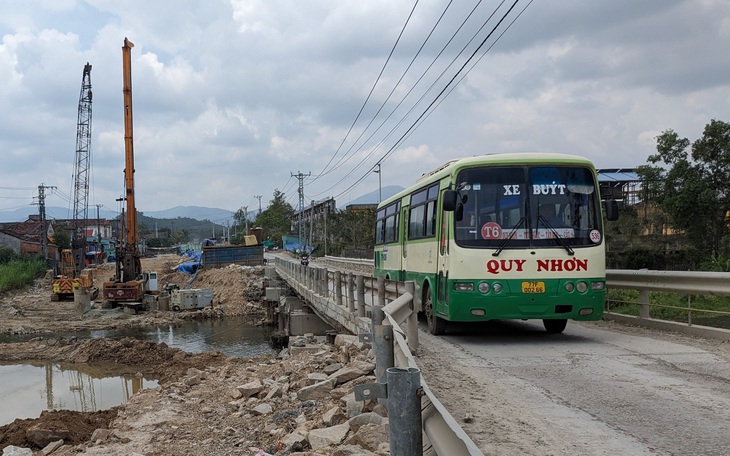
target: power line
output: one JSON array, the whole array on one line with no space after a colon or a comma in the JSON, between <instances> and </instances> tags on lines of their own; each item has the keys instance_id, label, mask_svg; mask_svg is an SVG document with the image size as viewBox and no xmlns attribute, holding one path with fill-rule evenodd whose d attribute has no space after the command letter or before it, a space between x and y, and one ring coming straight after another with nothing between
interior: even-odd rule
<instances>
[{"instance_id":1,"label":"power line","mask_svg":"<svg viewBox=\"0 0 730 456\"><path fill-rule=\"evenodd\" d=\"M420 123L423 118L428 114L430 114L431 110L446 92L464 69L473 59L479 51L485 44L515 7L520 0L515 0L507 11L479 45L434 99L389 150L379 159L377 163L381 163L387 159L396 149L412 132ZM364 174L358 180L345 190L337 195L336 198L348 192L370 175L370 169ZM519 15L533 2L531 0ZM508 29L514 23L514 19L509 25ZM491 45L484 53L491 49ZM463 80L463 76L459 81ZM502 33L499 38L504 34Z\"/></svg>"},{"instance_id":2,"label":"power line","mask_svg":"<svg viewBox=\"0 0 730 456\"><path fill-rule=\"evenodd\" d=\"M440 23L446 13L454 0L451 0L447 5L412 59L394 86L373 117L347 151L330 170L319 175L312 180L312 182L316 181L319 177L329 174L351 159L380 129L402 103L409 94L413 91L425 74L425 72L416 82L413 86L375 131L368 137L360 148L352 154L348 155L377 118L381 111L383 110L395 91L399 86ZM449 41L449 43L458 32L471 15L471 13L455 33ZM438 57L438 55L426 70L429 70ZM477 6L482 2L480 0Z\"/></svg>"},{"instance_id":3,"label":"power line","mask_svg":"<svg viewBox=\"0 0 730 456\"><path fill-rule=\"evenodd\" d=\"M366 156L361 162L348 172L336 183L322 192L315 195L318 196L328 192L341 183L357 171L390 137L395 131L399 127L405 122L408 117L433 89L451 67L489 22L507 0L502 0L457 54L407 112L391 129L386 135ZM482 2L480 0L472 9L464 20L438 54L412 87L379 126L368 138L366 142L372 138L403 103L421 81L465 25ZM374 170L376 165L383 162L381 158L358 182L362 181L368 173ZM362 150L362 145L358 150Z\"/></svg>"},{"instance_id":4,"label":"power line","mask_svg":"<svg viewBox=\"0 0 730 456\"><path fill-rule=\"evenodd\" d=\"M410 12L408 17L402 28L396 41L393 46L370 91L349 129L338 148L323 169L318 175L322 175L337 155L360 117L364 109L371 97L394 52L419 2L419 0L416 0L413 7Z\"/></svg>"}]
</instances>

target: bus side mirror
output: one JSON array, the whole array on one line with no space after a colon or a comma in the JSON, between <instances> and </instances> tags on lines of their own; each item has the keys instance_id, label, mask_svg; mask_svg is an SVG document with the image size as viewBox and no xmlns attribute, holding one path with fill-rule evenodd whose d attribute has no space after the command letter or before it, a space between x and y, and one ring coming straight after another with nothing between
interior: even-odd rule
<instances>
[{"instance_id":1,"label":"bus side mirror","mask_svg":"<svg viewBox=\"0 0 730 456\"><path fill-rule=\"evenodd\" d=\"M443 193L443 200L442 207L444 211L453 211L456 209L457 199L457 192L453 190L445 190Z\"/></svg>"},{"instance_id":2,"label":"bus side mirror","mask_svg":"<svg viewBox=\"0 0 730 456\"><path fill-rule=\"evenodd\" d=\"M604 202L605 216L608 221L614 221L618 220L619 216L618 204L616 200L611 199Z\"/></svg>"}]
</instances>

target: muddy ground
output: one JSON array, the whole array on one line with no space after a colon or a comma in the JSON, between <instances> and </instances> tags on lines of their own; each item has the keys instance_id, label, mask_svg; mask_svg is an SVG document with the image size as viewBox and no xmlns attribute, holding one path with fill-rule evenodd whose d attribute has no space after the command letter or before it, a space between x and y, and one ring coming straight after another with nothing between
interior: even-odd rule
<instances>
[{"instance_id":1,"label":"muddy ground","mask_svg":"<svg viewBox=\"0 0 730 456\"><path fill-rule=\"evenodd\" d=\"M176 312L156 311L128 314L122 308L101 309L100 303L87 312L81 314L73 302L51 302L50 273L25 290L10 292L0 297L0 334L39 334L37 338L25 343L0 344L0 363L35 360L91 364L105 366L116 375L140 375L158 380L160 385L156 393L146 392L128 404L110 410L90 413L67 411L46 411L39 418L19 420L0 428L0 450L10 444L40 450L38 443L28 439L34 429L50 429L63 428L61 434L65 444L73 446L88 443L95 429L109 429L121 414L137 413L146 408L158 408L160 400L169 394L168 388L176 381L185 377L190 370L204 372L215 370L226 373L222 380L230 379L229 389L235 387L235 380L244 378L250 363L265 363L269 360L243 360L225 356L219 353L189 354L165 345L128 339L117 341L108 339L78 340L72 334L79 330L124 328L183 322L192 319L221 318L244 315L263 320L266 314L261 302L263 291L263 268L232 267L200 271L190 288L214 288L213 306L200 311ZM164 255L142 260L143 270L157 270L160 286L175 284L183 288L192 276L176 271L176 266L187 259L174 255ZM95 283L99 285L114 275L114 264L106 264L95 268ZM200 424L198 435L187 435L186 440L205 440L210 434L209 426ZM205 394L198 400L202 403L223 404L214 394L206 398ZM250 454L248 448L220 454ZM147 454L185 454L161 450ZM171 425L173 435L181 426ZM71 453L84 452L84 448L75 448ZM107 454L115 454L113 449L107 448ZM127 454L127 450L120 450L119 454ZM49 334L64 335L55 338ZM187 454L204 454L194 451ZM189 419L180 417L181 422Z\"/></svg>"},{"instance_id":2,"label":"muddy ground","mask_svg":"<svg viewBox=\"0 0 730 456\"><path fill-rule=\"evenodd\" d=\"M46 333L67 334L82 330L105 329L114 329L172 323L192 319L247 315L260 318L266 314L260 303L263 292L263 267L232 266L226 268L201 270L189 288L210 288L214 290L213 307L195 312L146 312L135 315L126 315L121 307L112 310L100 309L100 302L89 312L80 314L72 301L52 302L50 290L51 272L25 290L9 292L0 297L0 334L23 334ZM142 270L157 271L160 290L167 284L174 284L183 289L193 276L176 271L176 267L189 259L180 256L167 254L152 258L142 258ZM114 276L115 265L107 263L93 268L95 285L100 289L102 283Z\"/></svg>"}]
</instances>

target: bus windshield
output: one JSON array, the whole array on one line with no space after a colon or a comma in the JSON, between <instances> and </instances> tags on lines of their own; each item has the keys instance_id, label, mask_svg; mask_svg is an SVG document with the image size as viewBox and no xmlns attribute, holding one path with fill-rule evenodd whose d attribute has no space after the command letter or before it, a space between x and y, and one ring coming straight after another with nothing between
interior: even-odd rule
<instances>
[{"instance_id":1,"label":"bus windshield","mask_svg":"<svg viewBox=\"0 0 730 456\"><path fill-rule=\"evenodd\" d=\"M587 167L551 165L534 166L511 166L466 168L458 173L456 182L459 193L459 203L455 212L455 239L457 244L464 247L505 249L514 248L565 247L570 251L571 247L594 246L602 242L599 196L591 169Z\"/></svg>"}]
</instances>

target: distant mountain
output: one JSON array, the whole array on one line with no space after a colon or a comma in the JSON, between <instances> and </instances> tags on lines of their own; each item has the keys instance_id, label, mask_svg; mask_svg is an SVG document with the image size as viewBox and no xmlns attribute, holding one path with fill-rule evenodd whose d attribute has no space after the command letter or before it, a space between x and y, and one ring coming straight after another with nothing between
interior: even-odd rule
<instances>
[{"instance_id":1,"label":"distant mountain","mask_svg":"<svg viewBox=\"0 0 730 456\"><path fill-rule=\"evenodd\" d=\"M189 218L199 220L208 220L220 223L233 218L234 212L226 209L192 206L177 206L172 208L159 211L143 211L144 215L150 217L160 219Z\"/></svg>"},{"instance_id":2,"label":"distant mountain","mask_svg":"<svg viewBox=\"0 0 730 456\"><path fill-rule=\"evenodd\" d=\"M338 202L338 209L343 210L347 206L351 204L379 204L378 195L378 190L368 193L346 203ZM403 190L404 190L404 187L398 186L387 186L382 188L380 192L381 193L382 201L390 197Z\"/></svg>"},{"instance_id":3,"label":"distant mountain","mask_svg":"<svg viewBox=\"0 0 730 456\"><path fill-rule=\"evenodd\" d=\"M207 220L219 223L225 225L225 220L232 220L234 212L225 209L191 206L178 206L176 207L159 211L146 211L140 210L145 216L157 219L165 219L188 218L202 221ZM29 216L38 214L38 206L30 206L10 211L0 211L0 223L5 222L19 222L27 220ZM46 206L46 216L49 220L58 219L67 219L72 218L71 209L52 206ZM99 212L99 218L110 220L117 218L118 213L101 208ZM96 207L90 207L88 213L88 219L96 219L97 216ZM255 218L256 211L248 213L250 219Z\"/></svg>"},{"instance_id":4,"label":"distant mountain","mask_svg":"<svg viewBox=\"0 0 730 456\"><path fill-rule=\"evenodd\" d=\"M27 220L32 215L38 215L38 205L33 206L29 206L10 211L0 211L0 223L7 222L21 222ZM58 219L67 219L72 218L71 210L68 208L52 206L46 206L46 216L49 220ZM100 219L113 219L117 216L116 212L109 211L102 208L99 212ZM97 215L95 207L90 207L88 213L89 219L96 219Z\"/></svg>"},{"instance_id":5,"label":"distant mountain","mask_svg":"<svg viewBox=\"0 0 730 456\"><path fill-rule=\"evenodd\" d=\"M156 211L148 211L140 210L144 216L154 219L174 220L180 218L202 221L210 221L225 226L228 220L232 224L235 211L217 208L194 206L178 206L168 209ZM27 220L29 216L38 214L38 206L29 206L10 211L0 211L0 222L19 222ZM378 204L378 190L375 191L365 194L348 202L337 201L338 209L344 210L348 204ZM46 215L49 220L58 219L67 219L72 217L71 210L67 208L46 206ZM386 186L381 189L382 199L384 200L405 189L399 186ZM102 207L99 212L99 217L103 219L112 220L117 218L118 212L106 210ZM96 207L90 207L88 213L88 218L94 220L97 216ZM248 220L254 220L258 212L256 209L248 212Z\"/></svg>"}]
</instances>

